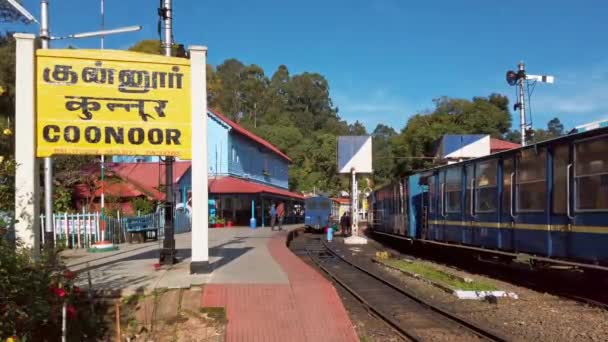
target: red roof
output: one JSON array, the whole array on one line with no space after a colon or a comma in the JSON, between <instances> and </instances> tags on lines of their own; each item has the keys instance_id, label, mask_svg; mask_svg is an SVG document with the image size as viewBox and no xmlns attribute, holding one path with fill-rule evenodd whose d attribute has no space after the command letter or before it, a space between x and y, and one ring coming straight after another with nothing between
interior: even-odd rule
<instances>
[{"instance_id":1,"label":"red roof","mask_svg":"<svg viewBox=\"0 0 608 342\"><path fill-rule=\"evenodd\" d=\"M165 179L165 166L156 162L143 162L139 163L106 163L106 174L110 177L117 177L125 181L118 183L107 183L104 193L122 197L134 197L142 195L150 196L157 200L164 200L165 196L164 192L159 191L160 186L166 184ZM173 171L174 183L177 183L190 167L191 162L187 161L178 161L173 163ZM99 174L100 169L98 164L94 164L85 168L84 172ZM87 195L89 191L83 192L82 188L77 190L77 194ZM100 189L95 192L96 197L100 196L101 191Z\"/></svg>"},{"instance_id":2,"label":"red roof","mask_svg":"<svg viewBox=\"0 0 608 342\"><path fill-rule=\"evenodd\" d=\"M521 147L521 145L519 144L494 138L490 138L490 148L492 152L496 152L506 150L517 148Z\"/></svg>"},{"instance_id":3,"label":"red roof","mask_svg":"<svg viewBox=\"0 0 608 342\"><path fill-rule=\"evenodd\" d=\"M130 198L143 196L148 197L149 195L145 193L138 189L132 184L120 182L105 183L104 196L113 196L123 198ZM86 185L82 184L75 185L75 195L80 198L90 197L90 189ZM96 198L101 196L101 180L96 181L94 196Z\"/></svg>"},{"instance_id":4,"label":"red roof","mask_svg":"<svg viewBox=\"0 0 608 342\"><path fill-rule=\"evenodd\" d=\"M303 195L285 190L238 178L226 176L227 177L209 178L208 182L209 186L209 192L217 194L268 194L287 197L301 200L305 199Z\"/></svg>"},{"instance_id":5,"label":"red roof","mask_svg":"<svg viewBox=\"0 0 608 342\"><path fill-rule=\"evenodd\" d=\"M332 198L332 199L341 204L346 204L350 205L350 198Z\"/></svg>"},{"instance_id":6,"label":"red roof","mask_svg":"<svg viewBox=\"0 0 608 342\"><path fill-rule=\"evenodd\" d=\"M209 108L209 111L230 126L234 130L240 134L248 138L269 149L279 156L290 162L292 161L286 154L281 151L276 147L267 141L250 132L220 113Z\"/></svg>"}]
</instances>

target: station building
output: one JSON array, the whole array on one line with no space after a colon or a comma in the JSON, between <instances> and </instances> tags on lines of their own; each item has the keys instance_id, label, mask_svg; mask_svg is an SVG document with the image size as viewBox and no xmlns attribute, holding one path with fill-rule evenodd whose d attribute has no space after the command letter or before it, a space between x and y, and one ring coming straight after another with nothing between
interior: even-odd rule
<instances>
[{"instance_id":1,"label":"station building","mask_svg":"<svg viewBox=\"0 0 608 342\"><path fill-rule=\"evenodd\" d=\"M268 225L270 221L269 210L272 203L284 202L286 210L285 224L303 221L303 195L288 190L288 170L291 159L274 145L252 133L220 113L209 109L207 113L208 149L208 176L210 216L210 224L214 224L219 218L234 225L249 225L250 219L255 216L258 225ZM106 168L109 174L122 181L125 194L139 195L144 194L150 199L164 201L165 165L156 157L114 156L111 163L107 163ZM177 160L173 166L173 176L174 202L188 208L191 198L191 173L190 162ZM111 189L117 193L113 196L121 197L121 186L114 185Z\"/></svg>"}]
</instances>

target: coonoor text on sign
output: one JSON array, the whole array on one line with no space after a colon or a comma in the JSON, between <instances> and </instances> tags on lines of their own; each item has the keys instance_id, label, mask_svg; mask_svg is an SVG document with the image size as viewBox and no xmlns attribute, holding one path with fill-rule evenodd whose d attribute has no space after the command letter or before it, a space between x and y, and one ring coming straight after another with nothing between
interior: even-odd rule
<instances>
[{"instance_id":1,"label":"coonoor text on sign","mask_svg":"<svg viewBox=\"0 0 608 342\"><path fill-rule=\"evenodd\" d=\"M60 154L129 155L175 156L184 159L190 159L191 151L190 72L189 61L186 59L123 51L99 50L53 50L37 50L36 82L37 86L37 157L44 157Z\"/></svg>"}]
</instances>

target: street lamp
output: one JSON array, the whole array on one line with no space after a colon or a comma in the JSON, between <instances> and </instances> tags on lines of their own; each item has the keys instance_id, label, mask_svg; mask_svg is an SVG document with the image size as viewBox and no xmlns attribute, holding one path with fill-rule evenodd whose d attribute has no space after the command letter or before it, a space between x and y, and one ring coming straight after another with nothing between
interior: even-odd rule
<instances>
[{"instance_id":1,"label":"street lamp","mask_svg":"<svg viewBox=\"0 0 608 342\"><path fill-rule=\"evenodd\" d=\"M34 16L28 11L19 3L15 0L2 0L0 3L0 17L5 21L15 21L19 20L27 24L34 22L38 23Z\"/></svg>"},{"instance_id":2,"label":"street lamp","mask_svg":"<svg viewBox=\"0 0 608 342\"><path fill-rule=\"evenodd\" d=\"M67 36L59 37L50 37L51 40L74 39L78 39L96 37L114 34L133 32L141 30L143 26L128 26L126 27L122 27L114 29L103 30L88 32L72 34Z\"/></svg>"}]
</instances>

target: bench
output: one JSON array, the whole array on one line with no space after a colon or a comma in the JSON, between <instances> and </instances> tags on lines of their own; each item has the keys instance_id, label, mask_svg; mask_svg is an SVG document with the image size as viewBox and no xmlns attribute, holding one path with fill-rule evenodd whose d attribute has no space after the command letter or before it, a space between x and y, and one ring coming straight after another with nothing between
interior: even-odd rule
<instances>
[{"instance_id":1,"label":"bench","mask_svg":"<svg viewBox=\"0 0 608 342\"><path fill-rule=\"evenodd\" d=\"M154 224L152 217L132 217L130 218L126 218L126 230L128 238L130 244L133 240L133 236L136 236L140 242L145 242L147 238L149 232L154 232L154 240L158 240L158 232L159 228Z\"/></svg>"}]
</instances>

